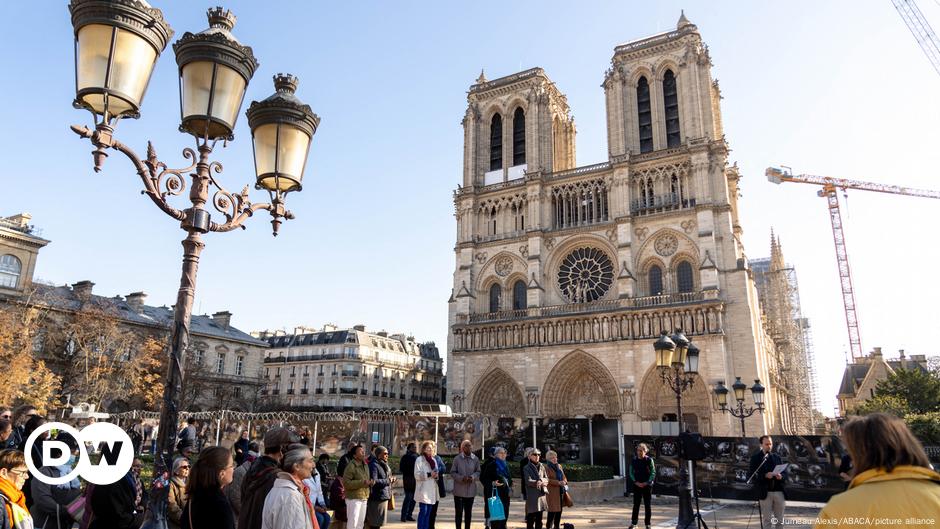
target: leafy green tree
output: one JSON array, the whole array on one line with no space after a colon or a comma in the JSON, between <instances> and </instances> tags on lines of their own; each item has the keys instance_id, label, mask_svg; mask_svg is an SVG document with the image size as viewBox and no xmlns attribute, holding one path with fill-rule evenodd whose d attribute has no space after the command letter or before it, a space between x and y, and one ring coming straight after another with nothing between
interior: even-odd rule
<instances>
[{"instance_id":1,"label":"leafy green tree","mask_svg":"<svg viewBox=\"0 0 940 529\"><path fill-rule=\"evenodd\" d=\"M875 396L863 402L849 414L860 415L866 415L872 413L886 413L894 415L900 418L903 418L910 413L910 406L907 401L903 398L892 395L876 394Z\"/></svg>"},{"instance_id":2,"label":"leafy green tree","mask_svg":"<svg viewBox=\"0 0 940 529\"><path fill-rule=\"evenodd\" d=\"M931 370L926 372L919 369L898 369L887 378L876 385L875 396L890 396L906 401L910 413L920 414L934 412L940 412L940 372Z\"/></svg>"}]
</instances>

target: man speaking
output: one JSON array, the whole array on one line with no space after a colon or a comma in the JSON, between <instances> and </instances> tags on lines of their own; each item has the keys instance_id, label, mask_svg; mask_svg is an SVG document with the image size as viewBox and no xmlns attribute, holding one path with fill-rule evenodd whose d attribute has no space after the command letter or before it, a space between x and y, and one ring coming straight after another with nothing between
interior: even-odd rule
<instances>
[{"instance_id":1,"label":"man speaking","mask_svg":"<svg viewBox=\"0 0 940 529\"><path fill-rule=\"evenodd\" d=\"M761 512L762 529L782 529L784 525L785 496L784 489L787 473L780 456L772 452L773 443L770 436L766 435L760 437L761 450L757 451L750 459L750 472L755 483Z\"/></svg>"}]
</instances>

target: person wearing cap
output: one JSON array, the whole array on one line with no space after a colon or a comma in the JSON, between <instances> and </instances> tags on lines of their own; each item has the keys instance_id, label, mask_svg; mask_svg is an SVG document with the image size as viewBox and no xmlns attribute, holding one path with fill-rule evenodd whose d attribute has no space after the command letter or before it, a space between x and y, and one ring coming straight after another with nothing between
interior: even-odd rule
<instances>
[{"instance_id":1,"label":"person wearing cap","mask_svg":"<svg viewBox=\"0 0 940 529\"><path fill-rule=\"evenodd\" d=\"M60 485L52 485L44 483L38 479L30 480L33 502L29 509L36 527L71 527L72 521L65 507L81 495L81 485L77 476L68 482ZM60 466L43 466L38 470L44 475L56 478L67 475L72 472L79 453L79 447L77 442L71 435L62 432L54 440L65 444L68 448L68 460Z\"/></svg>"},{"instance_id":2,"label":"person wearing cap","mask_svg":"<svg viewBox=\"0 0 940 529\"><path fill-rule=\"evenodd\" d=\"M277 427L269 430L263 436L263 455L256 460L246 474L241 490L241 508L238 514L237 529L261 529L265 499L276 481L282 459L290 445L296 442L300 439L286 428Z\"/></svg>"},{"instance_id":3,"label":"person wearing cap","mask_svg":"<svg viewBox=\"0 0 940 529\"><path fill-rule=\"evenodd\" d=\"M391 485L397 480L392 476L388 463L389 454L386 447L379 445L373 451L373 456L369 462L370 478L373 482L368 499L365 525L371 529L377 529L386 524L388 503L392 496Z\"/></svg>"},{"instance_id":4,"label":"person wearing cap","mask_svg":"<svg viewBox=\"0 0 940 529\"><path fill-rule=\"evenodd\" d=\"M524 469L524 485L527 490L525 502L526 506L526 529L543 529L543 512L547 510L546 492L549 482L545 468L539 461L541 453L537 448L531 447L525 451L528 462Z\"/></svg>"}]
</instances>

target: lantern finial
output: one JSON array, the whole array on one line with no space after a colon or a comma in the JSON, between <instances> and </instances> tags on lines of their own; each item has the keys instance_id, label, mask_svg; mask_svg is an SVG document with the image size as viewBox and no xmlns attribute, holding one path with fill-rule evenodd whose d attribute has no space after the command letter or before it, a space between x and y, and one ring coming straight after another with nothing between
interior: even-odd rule
<instances>
[{"instance_id":1,"label":"lantern finial","mask_svg":"<svg viewBox=\"0 0 940 529\"><path fill-rule=\"evenodd\" d=\"M210 26L211 27L224 29L228 31L232 30L238 18L230 11L217 6L218 7L207 9L207 14Z\"/></svg>"},{"instance_id":2,"label":"lantern finial","mask_svg":"<svg viewBox=\"0 0 940 529\"><path fill-rule=\"evenodd\" d=\"M295 76L288 74L279 73L274 76L274 83L276 92L293 94L295 93L299 83L299 79Z\"/></svg>"}]
</instances>

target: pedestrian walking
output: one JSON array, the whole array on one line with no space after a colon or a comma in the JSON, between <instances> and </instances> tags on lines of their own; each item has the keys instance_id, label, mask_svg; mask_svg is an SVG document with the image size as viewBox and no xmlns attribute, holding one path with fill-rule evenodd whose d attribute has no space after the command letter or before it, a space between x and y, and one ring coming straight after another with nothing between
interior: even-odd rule
<instances>
[{"instance_id":1,"label":"pedestrian walking","mask_svg":"<svg viewBox=\"0 0 940 529\"><path fill-rule=\"evenodd\" d=\"M177 447L178 451L182 454L185 448L190 448L195 449L197 441L197 421L192 417L187 417L186 424L180 431L178 435L179 441Z\"/></svg>"},{"instance_id":2,"label":"pedestrian walking","mask_svg":"<svg viewBox=\"0 0 940 529\"><path fill-rule=\"evenodd\" d=\"M903 520L905 528L931 529L936 527L940 516L940 474L934 471L920 442L911 432L902 419L886 414L876 413L851 419L843 428L843 435L854 466L854 475L847 491L833 496L819 514L818 528L844 529L857 527L858 520L884 521Z\"/></svg>"},{"instance_id":3,"label":"pedestrian walking","mask_svg":"<svg viewBox=\"0 0 940 529\"><path fill-rule=\"evenodd\" d=\"M249 448L249 431L246 429L241 432L240 438L233 444L234 456L236 467L241 466L248 454Z\"/></svg>"},{"instance_id":4,"label":"pedestrian walking","mask_svg":"<svg viewBox=\"0 0 940 529\"><path fill-rule=\"evenodd\" d=\"M67 510L68 505L81 496L81 484L79 479L76 477L66 483L54 485L45 483L37 479L31 480L32 497L34 501L30 509L30 513L37 527L51 529L68 529L72 527L73 521ZM59 433L55 440L65 444L69 449L69 458L64 464L57 466L50 465L39 468L40 473L53 478L58 478L72 472L72 467L79 453L78 442L70 435L66 433Z\"/></svg>"},{"instance_id":5,"label":"pedestrian walking","mask_svg":"<svg viewBox=\"0 0 940 529\"><path fill-rule=\"evenodd\" d=\"M237 520L241 510L242 487L249 470L254 461L259 457L259 444L253 441L248 444L248 450L242 463L238 465L233 474L233 481L224 490L235 515Z\"/></svg>"},{"instance_id":6,"label":"pedestrian walking","mask_svg":"<svg viewBox=\"0 0 940 529\"><path fill-rule=\"evenodd\" d=\"M361 445L356 445L352 450L352 456L343 473L346 499L347 519L347 529L363 529L366 515L367 505L371 487L374 483L370 477L368 465L365 460L365 448Z\"/></svg>"},{"instance_id":7,"label":"pedestrian walking","mask_svg":"<svg viewBox=\"0 0 940 529\"><path fill-rule=\"evenodd\" d=\"M334 510L329 529L345 529L348 519L346 505L346 501L345 490L342 476L336 476L331 483L329 494L329 505Z\"/></svg>"},{"instance_id":8,"label":"pedestrian walking","mask_svg":"<svg viewBox=\"0 0 940 529\"><path fill-rule=\"evenodd\" d=\"M630 529L635 529L638 523L639 509L642 500L644 507L644 521L646 529L650 529L651 519L651 498L652 488L655 480L656 472L654 459L648 455L649 449L645 443L641 443L636 446L636 452L631 461L628 471L634 497L634 503Z\"/></svg>"},{"instance_id":9,"label":"pedestrian walking","mask_svg":"<svg viewBox=\"0 0 940 529\"><path fill-rule=\"evenodd\" d=\"M402 503L401 514L401 522L407 521L412 522L416 521L413 516L413 512L416 505L414 498L416 483L414 471L415 464L418 457L416 443L409 443L406 449L406 453L401 457L399 466L403 479L404 499Z\"/></svg>"},{"instance_id":10,"label":"pedestrian walking","mask_svg":"<svg viewBox=\"0 0 940 529\"><path fill-rule=\"evenodd\" d=\"M12 529L34 529L33 519L25 503L25 497L22 491L28 472L23 452L15 449L5 449L0 452L0 504L3 508L3 526Z\"/></svg>"},{"instance_id":11,"label":"pedestrian walking","mask_svg":"<svg viewBox=\"0 0 940 529\"><path fill-rule=\"evenodd\" d=\"M508 465L506 460L507 452L505 448L498 446L494 449L493 457L484 464L481 470L480 480L483 486L484 498L488 499L494 496L498 497L502 504L504 513L509 514L510 495L513 483ZM485 517L489 524L490 529L506 529L506 518L499 520L490 520L488 501L484 501Z\"/></svg>"},{"instance_id":12,"label":"pedestrian walking","mask_svg":"<svg viewBox=\"0 0 940 529\"><path fill-rule=\"evenodd\" d=\"M214 446L202 450L191 471L186 490L188 500L181 515L181 529L235 529L235 516L222 489L232 481L235 466L230 450L220 446Z\"/></svg>"},{"instance_id":13,"label":"pedestrian walking","mask_svg":"<svg viewBox=\"0 0 940 529\"><path fill-rule=\"evenodd\" d=\"M525 486L527 490L526 495L526 523L527 529L543 529L543 512L547 510L547 502L545 497L547 493L548 479L545 467L540 462L541 453L537 448L531 447L526 449L526 456L528 463L524 469Z\"/></svg>"},{"instance_id":14,"label":"pedestrian walking","mask_svg":"<svg viewBox=\"0 0 940 529\"><path fill-rule=\"evenodd\" d=\"M784 525L785 499L785 484L788 474L785 469L779 472L775 470L783 463L781 457L772 451L773 443L771 436L765 435L759 438L761 449L750 458L750 474L755 475L754 479L763 522L763 529L782 529Z\"/></svg>"},{"instance_id":15,"label":"pedestrian walking","mask_svg":"<svg viewBox=\"0 0 940 529\"><path fill-rule=\"evenodd\" d=\"M304 484L309 488L308 495L316 517L319 529L327 529L331 523L331 518L328 512L326 500L319 470L319 465L316 465L313 470L309 478L304 479Z\"/></svg>"},{"instance_id":16,"label":"pedestrian walking","mask_svg":"<svg viewBox=\"0 0 940 529\"><path fill-rule=\"evenodd\" d=\"M480 479L481 467L479 459L472 451L472 444L470 440L464 440L461 444L460 453L454 458L450 472L453 480L453 492L455 507L455 521L456 529L461 529L461 519L463 518L465 529L470 529L473 504L477 491L476 483Z\"/></svg>"},{"instance_id":17,"label":"pedestrian walking","mask_svg":"<svg viewBox=\"0 0 940 529\"><path fill-rule=\"evenodd\" d=\"M564 505L564 499L566 494L568 494L568 483L562 465L558 464L557 452L550 450L545 455L545 468L548 479L548 485L546 497L547 510L548 514L547 523L547 529L560 529L560 520Z\"/></svg>"},{"instance_id":18,"label":"pedestrian walking","mask_svg":"<svg viewBox=\"0 0 940 529\"><path fill-rule=\"evenodd\" d=\"M306 445L298 443L291 446L286 453L281 463L281 469L271 490L264 501L262 529L318 529L318 524L313 506L309 497L309 488L303 481L310 478L315 467L312 451Z\"/></svg>"},{"instance_id":19,"label":"pedestrian walking","mask_svg":"<svg viewBox=\"0 0 940 529\"><path fill-rule=\"evenodd\" d=\"M421 446L421 455L415 463L414 476L416 481L415 500L420 508L417 523L417 529L429 529L432 506L439 502L440 495L438 490L437 481L440 474L440 470L434 457L434 443L426 440Z\"/></svg>"},{"instance_id":20,"label":"pedestrian walking","mask_svg":"<svg viewBox=\"0 0 940 529\"><path fill-rule=\"evenodd\" d=\"M263 440L263 448L264 454L253 463L246 474L241 489L241 504L238 516L238 529L261 529L263 509L266 496L273 486L281 461L289 446L298 440L294 434L285 428L277 427L266 431Z\"/></svg>"},{"instance_id":21,"label":"pedestrian walking","mask_svg":"<svg viewBox=\"0 0 940 529\"><path fill-rule=\"evenodd\" d=\"M389 453L385 446L377 446L373 451L373 456L370 460L369 464L370 478L373 482L368 499L365 526L371 529L377 529L386 524L388 504L392 496L391 486L396 480L391 474L388 464Z\"/></svg>"}]
</instances>

